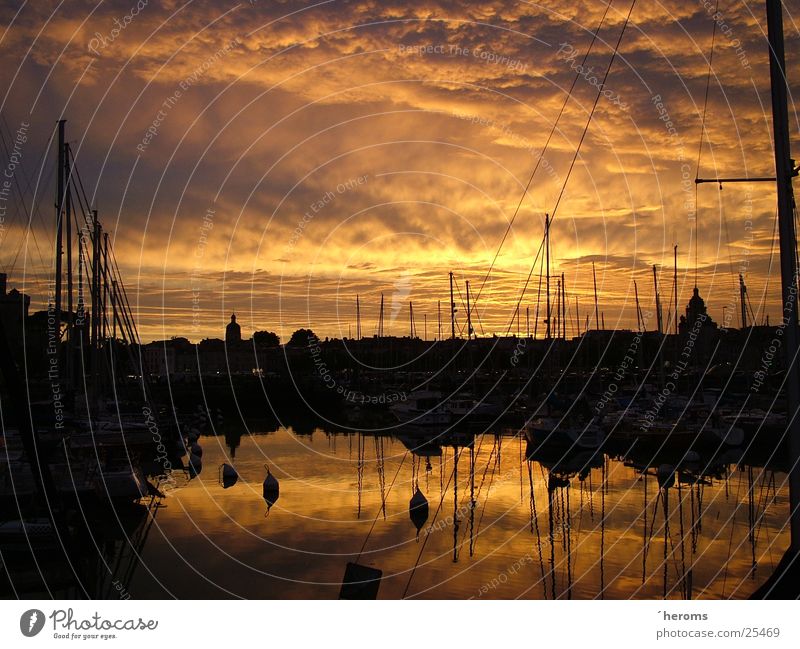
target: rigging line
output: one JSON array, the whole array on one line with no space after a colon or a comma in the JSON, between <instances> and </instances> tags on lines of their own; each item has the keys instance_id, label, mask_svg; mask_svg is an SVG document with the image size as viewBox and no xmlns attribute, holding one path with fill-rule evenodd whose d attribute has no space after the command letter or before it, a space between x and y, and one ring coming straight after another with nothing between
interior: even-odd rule
<instances>
[{"instance_id":1,"label":"rigging line","mask_svg":"<svg viewBox=\"0 0 800 649\"><path fill-rule=\"evenodd\" d=\"M14 175L14 183L21 203L25 211L27 219L27 230L30 231L35 246L43 266L45 266L45 259L38 241L35 230L32 224L33 215L28 210L25 201L25 196L16 173ZM33 191L30 179L21 161L19 165L20 170L26 182L27 187L27 191L31 193L32 199L32 212L35 212L44 224L44 220L39 209L38 205L35 201L36 192ZM20 243L15 254L9 270L13 270L16 266L20 254L23 248L26 239L22 235ZM41 165L52 143L53 131L42 155L36 167L41 169ZM3 148L7 156L10 157L3 134L0 128L0 137L2 137ZM11 132L3 115L3 122L6 123L6 128L9 132L9 142ZM51 169L46 178L44 184L47 185L50 177ZM36 283L39 284L37 277Z\"/></svg>"},{"instance_id":2,"label":"rigging line","mask_svg":"<svg viewBox=\"0 0 800 649\"><path fill-rule=\"evenodd\" d=\"M560 120L565 110L577 82L580 77L580 73L576 73L566 97L548 135L545 143L518 203L487 272L474 299L476 304L493 269L506 239L521 208L522 204L534 177L548 148ZM582 60L580 69L583 70L612 4L613 0L609 0L603 15L593 35L589 46Z\"/></svg>"},{"instance_id":3,"label":"rigging line","mask_svg":"<svg viewBox=\"0 0 800 649\"><path fill-rule=\"evenodd\" d=\"M80 174L77 166L77 162L71 147L67 149L71 160L70 169L71 173L70 175L77 179L82 194L87 208L91 208L91 203L88 198L84 188Z\"/></svg>"},{"instance_id":4,"label":"rigging line","mask_svg":"<svg viewBox=\"0 0 800 649\"><path fill-rule=\"evenodd\" d=\"M384 500L383 505L379 507L374 518L370 528L358 554L356 557L355 562L356 564L363 553L366 547L369 538L373 530L382 511L385 507L385 499ZM406 450L387 491L385 497L386 499L394 485L397 478L408 455L409 451Z\"/></svg>"},{"instance_id":5,"label":"rigging line","mask_svg":"<svg viewBox=\"0 0 800 649\"><path fill-rule=\"evenodd\" d=\"M465 307L465 299L461 293L460 288L458 282L454 282L459 298L461 301L461 306L463 310ZM460 334L463 334L464 328L456 319L456 325L458 329ZM466 320L464 326L468 326L468 320Z\"/></svg>"},{"instance_id":6,"label":"rigging line","mask_svg":"<svg viewBox=\"0 0 800 649\"><path fill-rule=\"evenodd\" d=\"M708 62L703 111L701 121L701 129L698 150L696 168L696 181L699 177L700 166L704 137L706 130L706 119L710 87L716 30L717 28L717 20L712 20L712 31L711 44ZM695 287L697 287L699 259L699 239L698 216L699 211L698 196L698 184L695 182ZM719 0L716 0L714 15L718 15Z\"/></svg>"},{"instance_id":7,"label":"rigging line","mask_svg":"<svg viewBox=\"0 0 800 649\"><path fill-rule=\"evenodd\" d=\"M567 185L585 139L595 111L616 57L633 10L637 0L633 0L627 14L602 81L598 89L593 105L572 159L554 207L551 213L549 223L551 227L564 194ZM517 305L517 309L524 296L535 268L536 263L544 245L544 238L543 238L522 290ZM506 336L510 332L513 321L509 326Z\"/></svg>"}]
</instances>

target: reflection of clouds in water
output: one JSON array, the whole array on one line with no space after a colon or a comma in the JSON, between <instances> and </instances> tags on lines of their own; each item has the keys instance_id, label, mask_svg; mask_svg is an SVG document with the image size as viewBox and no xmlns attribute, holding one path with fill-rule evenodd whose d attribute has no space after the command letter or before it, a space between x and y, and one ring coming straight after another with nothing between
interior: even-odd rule
<instances>
[{"instance_id":1,"label":"reflection of clouds in water","mask_svg":"<svg viewBox=\"0 0 800 649\"><path fill-rule=\"evenodd\" d=\"M470 557L469 454L460 454L458 474L458 563L453 563L453 485L441 492L453 472L453 447L443 447L443 465L434 457L431 471L416 476L408 457L386 499L386 519L379 515L360 562L383 570L380 598L400 598L419 550L414 522L409 518L409 501L416 483L432 505L421 539L430 531L422 561L412 581L410 595L429 589L422 597L470 597L502 573L508 577L483 597L533 597L552 596L549 564L552 538L556 564L556 594L566 593L568 546L573 599L597 597L600 586L601 530L604 536L604 598L661 597L663 590L664 507L655 477L649 477L645 499L644 482L635 470L614 459L607 464L608 494L602 494L602 462L580 481L575 473L562 475L570 484L548 493L547 468L534 461L530 467L537 518L532 520L527 462L520 465L516 439L504 437L501 464L496 468L492 437L475 439L476 495L473 553ZM214 476L203 476L175 493L158 517L159 534L151 534L143 556L148 568L180 597L215 596L337 598L345 564L358 553L383 500L374 438L364 438L364 461L360 519L357 515L358 490L357 437L340 434L331 437L320 430L299 438L281 429L274 434L245 436L235 459L240 482L225 491ZM757 573L751 578L751 548L746 525L732 525L732 516L747 517L748 473L737 471L704 487L687 484L669 489L669 552L668 591L679 597L680 526L678 493L682 494L686 557L703 556L692 568L695 596L745 598L769 573L788 537L782 506L758 504L762 528L770 531L756 540ZM280 480L280 499L264 519L263 485L265 457ZM406 450L399 441L383 437L384 475L394 476ZM138 598L160 593L147 571L139 571L130 591ZM692 516L697 520L697 496L702 497L702 516L696 556L691 551ZM224 441L206 437L205 446L211 465L223 458ZM756 490L768 482L772 473L755 469ZM642 582L642 554L644 528L648 550ZM480 485L480 477L487 468L493 486ZM786 489L778 487L778 503L786 497ZM526 555L534 559L510 571ZM689 495L694 490L694 511ZM783 474L775 475L778 486Z\"/></svg>"}]
</instances>

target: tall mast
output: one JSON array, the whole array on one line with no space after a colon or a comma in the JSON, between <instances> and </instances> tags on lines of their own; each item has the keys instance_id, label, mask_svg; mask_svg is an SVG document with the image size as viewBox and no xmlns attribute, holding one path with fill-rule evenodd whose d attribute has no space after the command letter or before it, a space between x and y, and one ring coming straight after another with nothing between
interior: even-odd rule
<instances>
[{"instance_id":1,"label":"tall mast","mask_svg":"<svg viewBox=\"0 0 800 649\"><path fill-rule=\"evenodd\" d=\"M740 308L741 320L741 325L742 329L746 329L748 325L747 321L746 302L746 286L744 282L742 274L740 272L739 277Z\"/></svg>"},{"instance_id":2,"label":"tall mast","mask_svg":"<svg viewBox=\"0 0 800 649\"><path fill-rule=\"evenodd\" d=\"M556 314L555 323L555 337L560 339L561 327L561 303L560 305L561 297L561 289L560 278L557 278L555 303L555 310Z\"/></svg>"},{"instance_id":3,"label":"tall mast","mask_svg":"<svg viewBox=\"0 0 800 649\"><path fill-rule=\"evenodd\" d=\"M657 324L658 332L659 334L663 332L662 314L660 300L660 296L658 290L657 269L655 263L653 266L654 292L655 294L655 305Z\"/></svg>"},{"instance_id":4,"label":"tall mast","mask_svg":"<svg viewBox=\"0 0 800 649\"><path fill-rule=\"evenodd\" d=\"M64 176L64 208L62 212L66 234L66 260L67 264L66 277L67 301L67 354L66 366L68 377L68 384L71 390L75 385L74 353L75 346L74 331L73 289L72 230L72 202L70 186L71 174L69 159L69 145L64 143L64 166L62 172Z\"/></svg>"},{"instance_id":5,"label":"tall mast","mask_svg":"<svg viewBox=\"0 0 800 649\"><path fill-rule=\"evenodd\" d=\"M450 290L450 310L451 332L451 338L455 340L455 319L456 305L454 300L453 279L453 275L452 270L449 274Z\"/></svg>"},{"instance_id":6,"label":"tall mast","mask_svg":"<svg viewBox=\"0 0 800 649\"><path fill-rule=\"evenodd\" d=\"M384 296L381 292L380 308L379 312L378 327L378 336L379 338L383 337L384 317Z\"/></svg>"},{"instance_id":7,"label":"tall mast","mask_svg":"<svg viewBox=\"0 0 800 649\"><path fill-rule=\"evenodd\" d=\"M56 349L60 350L61 315L62 305L61 285L62 281L63 230L64 195L65 191L64 180L65 156L65 126L66 120L58 120L58 156L56 208L56 235L54 296Z\"/></svg>"},{"instance_id":8,"label":"tall mast","mask_svg":"<svg viewBox=\"0 0 800 649\"><path fill-rule=\"evenodd\" d=\"M357 340L361 340L361 327L360 304L360 299L358 294L356 300L356 321L357 319L356 336Z\"/></svg>"},{"instance_id":9,"label":"tall mast","mask_svg":"<svg viewBox=\"0 0 800 649\"><path fill-rule=\"evenodd\" d=\"M678 310L678 278L677 257L678 245L674 244L674 273L673 282L674 304L674 333L678 335L678 323L679 319Z\"/></svg>"},{"instance_id":10,"label":"tall mast","mask_svg":"<svg viewBox=\"0 0 800 649\"><path fill-rule=\"evenodd\" d=\"M641 313L639 301L638 291L638 287L636 282L634 279L635 299L636 306L637 326L637 330L642 333L643 329L643 324L641 320Z\"/></svg>"},{"instance_id":11,"label":"tall mast","mask_svg":"<svg viewBox=\"0 0 800 649\"><path fill-rule=\"evenodd\" d=\"M469 282L467 279L466 284L466 300L467 322L467 339L470 340L472 333L471 316L470 299Z\"/></svg>"},{"instance_id":12,"label":"tall mast","mask_svg":"<svg viewBox=\"0 0 800 649\"><path fill-rule=\"evenodd\" d=\"M105 341L108 336L108 319L107 315L108 311L109 283L109 249L108 232L103 232L103 258L102 277L103 281L102 288L102 340Z\"/></svg>"},{"instance_id":13,"label":"tall mast","mask_svg":"<svg viewBox=\"0 0 800 649\"><path fill-rule=\"evenodd\" d=\"M794 229L792 179L794 172L790 149L783 29L782 0L766 0L766 7L768 30L775 157L782 294L783 301L784 343L786 358L787 386L787 416L789 424L789 477L791 549L795 555L800 552L800 467L800 421L797 416L800 402L800 378L798 374L797 351L798 346L797 333L798 317L796 271L796 234Z\"/></svg>"},{"instance_id":14,"label":"tall mast","mask_svg":"<svg viewBox=\"0 0 800 649\"><path fill-rule=\"evenodd\" d=\"M561 329L564 333L563 337L565 341L567 338L567 288L564 282L564 273L561 273Z\"/></svg>"},{"instance_id":15,"label":"tall mast","mask_svg":"<svg viewBox=\"0 0 800 649\"><path fill-rule=\"evenodd\" d=\"M550 291L550 230L549 214L545 214L545 239L546 261L546 321L547 325L546 330L546 338L551 339L551 314Z\"/></svg>"},{"instance_id":16,"label":"tall mast","mask_svg":"<svg viewBox=\"0 0 800 649\"><path fill-rule=\"evenodd\" d=\"M441 302L439 299L437 302L437 308L438 330L438 336L437 340L442 340L442 331L441 308Z\"/></svg>"},{"instance_id":17,"label":"tall mast","mask_svg":"<svg viewBox=\"0 0 800 649\"><path fill-rule=\"evenodd\" d=\"M410 334L409 338L414 339L414 328L413 307L413 303L411 300L409 303L409 312Z\"/></svg>"},{"instance_id":18,"label":"tall mast","mask_svg":"<svg viewBox=\"0 0 800 649\"><path fill-rule=\"evenodd\" d=\"M99 340L101 311L100 304L100 251L101 229L97 216L97 211L93 209L93 223L94 229L92 241L93 247L92 272L92 302L91 306L92 332L91 348L92 352L92 369L94 378L93 391L96 405L99 410L101 392Z\"/></svg>"},{"instance_id":19,"label":"tall mast","mask_svg":"<svg viewBox=\"0 0 800 649\"><path fill-rule=\"evenodd\" d=\"M592 264L593 275L594 297L595 314L596 322L596 328L600 330L600 325L598 305L597 287L595 263L593 261Z\"/></svg>"}]
</instances>

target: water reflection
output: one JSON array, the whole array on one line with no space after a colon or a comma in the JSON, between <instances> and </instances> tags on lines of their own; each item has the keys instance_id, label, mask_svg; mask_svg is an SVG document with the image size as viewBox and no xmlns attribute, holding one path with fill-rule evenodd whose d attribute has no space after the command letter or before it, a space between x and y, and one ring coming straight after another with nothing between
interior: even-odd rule
<instances>
[{"instance_id":1,"label":"water reflection","mask_svg":"<svg viewBox=\"0 0 800 649\"><path fill-rule=\"evenodd\" d=\"M130 587L135 597L339 597L346 564L381 573L378 596L382 598L416 597L639 598L747 597L770 573L789 541L784 528L788 508L784 474L754 465L742 453L705 457L693 452L654 455L632 447L571 452L544 448L513 435L432 435L406 430L396 438L317 430L304 436L282 428L268 434L243 435L231 449L230 437L204 438L205 460L234 470L236 488L204 473L170 496L142 556L147 569L139 572ZM263 502L271 513L265 520Z\"/></svg>"}]
</instances>

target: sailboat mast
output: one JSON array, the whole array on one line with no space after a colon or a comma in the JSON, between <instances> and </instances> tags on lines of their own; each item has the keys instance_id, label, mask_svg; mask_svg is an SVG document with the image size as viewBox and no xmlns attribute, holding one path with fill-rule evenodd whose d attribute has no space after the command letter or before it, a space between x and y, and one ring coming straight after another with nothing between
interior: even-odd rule
<instances>
[{"instance_id":1,"label":"sailboat mast","mask_svg":"<svg viewBox=\"0 0 800 649\"><path fill-rule=\"evenodd\" d=\"M674 333L678 335L678 322L679 318L678 311L678 274L677 261L678 247L676 243L674 246L674 270L673 283L674 305Z\"/></svg>"},{"instance_id":2,"label":"sailboat mast","mask_svg":"<svg viewBox=\"0 0 800 649\"><path fill-rule=\"evenodd\" d=\"M384 334L384 295L385 294L381 293L380 308L379 319L378 332L378 336L382 338Z\"/></svg>"},{"instance_id":3,"label":"sailboat mast","mask_svg":"<svg viewBox=\"0 0 800 649\"><path fill-rule=\"evenodd\" d=\"M470 298L470 289L469 282L467 279L466 284L466 300L467 322L467 339L470 340L472 333L471 317Z\"/></svg>"},{"instance_id":4,"label":"sailboat mast","mask_svg":"<svg viewBox=\"0 0 800 649\"><path fill-rule=\"evenodd\" d=\"M56 211L56 230L54 296L56 349L60 351L60 338L62 310L62 297L61 293L62 277L63 233L63 218L65 189L64 184L65 152L65 128L66 120L59 120L58 123L57 180Z\"/></svg>"},{"instance_id":5,"label":"sailboat mast","mask_svg":"<svg viewBox=\"0 0 800 649\"><path fill-rule=\"evenodd\" d=\"M66 238L66 260L67 264L66 279L67 301L67 354L66 366L69 385L72 389L75 385L74 350L76 345L74 335L73 283L72 234L72 201L70 187L70 178L71 174L69 160L69 145L65 143L63 175L65 179L64 198L64 208L62 212L64 221Z\"/></svg>"},{"instance_id":6,"label":"sailboat mast","mask_svg":"<svg viewBox=\"0 0 800 649\"><path fill-rule=\"evenodd\" d=\"M550 290L550 229L549 214L545 214L545 240L546 262L546 320L547 324L546 331L546 338L551 339L551 313Z\"/></svg>"},{"instance_id":7,"label":"sailboat mast","mask_svg":"<svg viewBox=\"0 0 800 649\"><path fill-rule=\"evenodd\" d=\"M641 313L639 301L638 290L637 282L634 279L635 301L636 305L637 325L637 330L641 333L643 330L643 324L641 320Z\"/></svg>"},{"instance_id":8,"label":"sailboat mast","mask_svg":"<svg viewBox=\"0 0 800 649\"><path fill-rule=\"evenodd\" d=\"M454 300L453 279L453 275L452 270L449 274L450 290L450 310L451 332L451 337L454 341L455 337L455 319L456 305Z\"/></svg>"},{"instance_id":9,"label":"sailboat mast","mask_svg":"<svg viewBox=\"0 0 800 649\"><path fill-rule=\"evenodd\" d=\"M660 297L658 289L657 270L655 263L653 266L654 291L655 293L655 305L657 324L658 332L660 335L663 331L662 314L660 301Z\"/></svg>"},{"instance_id":10,"label":"sailboat mast","mask_svg":"<svg viewBox=\"0 0 800 649\"><path fill-rule=\"evenodd\" d=\"M597 290L596 273L595 264L596 263L592 262L593 277L594 295L594 300L596 323L596 328L599 329L600 327Z\"/></svg>"},{"instance_id":11,"label":"sailboat mast","mask_svg":"<svg viewBox=\"0 0 800 649\"><path fill-rule=\"evenodd\" d=\"M360 299L358 294L356 300L356 318L357 322L356 335L357 340L361 340L361 328L360 305Z\"/></svg>"},{"instance_id":12,"label":"sailboat mast","mask_svg":"<svg viewBox=\"0 0 800 649\"><path fill-rule=\"evenodd\" d=\"M797 328L798 320L796 268L796 236L793 217L792 177L794 173L790 147L782 12L783 8L781 0L766 0L766 7L768 31L776 177L782 294L783 301L784 347L786 358L787 386L787 417L789 424L789 477L791 548L795 554L800 552L800 462L800 419L796 416L800 399L800 378L797 360L798 336Z\"/></svg>"},{"instance_id":13,"label":"sailboat mast","mask_svg":"<svg viewBox=\"0 0 800 649\"><path fill-rule=\"evenodd\" d=\"M563 339L566 340L567 308L566 298L565 283L565 275L562 271L561 278L561 301L562 315L561 319L562 325Z\"/></svg>"},{"instance_id":14,"label":"sailboat mast","mask_svg":"<svg viewBox=\"0 0 800 649\"><path fill-rule=\"evenodd\" d=\"M101 339L105 342L108 336L108 319L107 315L108 311L109 283L109 247L108 232L103 232L103 256L102 277L103 281L102 286L102 334Z\"/></svg>"},{"instance_id":15,"label":"sailboat mast","mask_svg":"<svg viewBox=\"0 0 800 649\"><path fill-rule=\"evenodd\" d=\"M96 210L92 210L94 231L92 241L93 247L92 270L92 302L91 306L92 334L91 344L92 362L92 369L94 378L93 391L95 402L99 410L101 392L100 387L100 356L99 351L100 315L100 251L101 229Z\"/></svg>"},{"instance_id":16,"label":"sailboat mast","mask_svg":"<svg viewBox=\"0 0 800 649\"><path fill-rule=\"evenodd\" d=\"M741 319L741 325L742 329L747 328L746 295L746 287L743 278L742 274L739 274L740 309Z\"/></svg>"}]
</instances>

